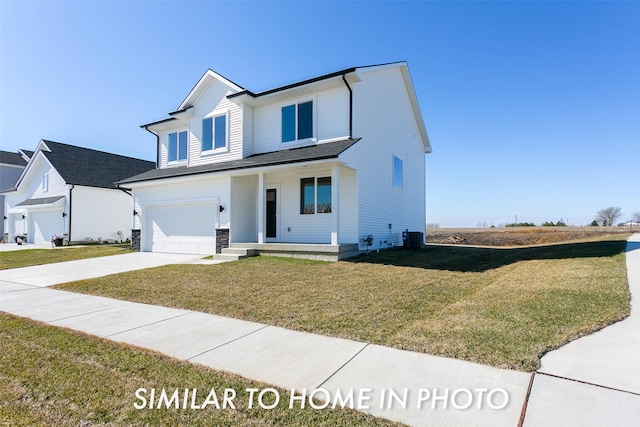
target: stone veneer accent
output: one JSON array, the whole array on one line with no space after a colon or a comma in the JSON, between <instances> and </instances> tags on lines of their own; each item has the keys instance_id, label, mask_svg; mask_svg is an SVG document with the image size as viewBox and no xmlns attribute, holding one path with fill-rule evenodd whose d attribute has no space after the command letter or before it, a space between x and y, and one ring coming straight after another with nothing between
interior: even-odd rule
<instances>
[{"instance_id":1,"label":"stone veneer accent","mask_svg":"<svg viewBox=\"0 0 640 427\"><path fill-rule=\"evenodd\" d=\"M229 248L229 228L215 228L216 236L216 249L215 253L220 254L223 248Z\"/></svg>"},{"instance_id":2,"label":"stone veneer accent","mask_svg":"<svg viewBox=\"0 0 640 427\"><path fill-rule=\"evenodd\" d=\"M140 243L141 235L141 230L137 229L132 229L131 238L131 249L136 251L140 251L141 249L141 241Z\"/></svg>"}]
</instances>

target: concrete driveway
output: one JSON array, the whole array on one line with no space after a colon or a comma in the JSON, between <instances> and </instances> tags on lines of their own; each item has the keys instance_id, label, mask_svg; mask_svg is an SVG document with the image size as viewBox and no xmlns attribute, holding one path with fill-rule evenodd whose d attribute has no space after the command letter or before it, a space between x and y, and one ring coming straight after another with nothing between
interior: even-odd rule
<instances>
[{"instance_id":1,"label":"concrete driveway","mask_svg":"<svg viewBox=\"0 0 640 427\"><path fill-rule=\"evenodd\" d=\"M168 254L164 253L136 252L132 253L79 260L5 270L0 271L0 277L2 281L44 287L62 283L105 276L118 273L172 264L195 263L200 261L203 255Z\"/></svg>"}]
</instances>

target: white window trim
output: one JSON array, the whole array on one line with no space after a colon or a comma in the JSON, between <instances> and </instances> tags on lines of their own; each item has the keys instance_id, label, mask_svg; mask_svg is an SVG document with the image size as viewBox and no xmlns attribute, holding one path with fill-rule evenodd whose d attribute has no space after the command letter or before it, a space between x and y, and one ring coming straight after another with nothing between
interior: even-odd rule
<instances>
[{"instance_id":1,"label":"white window trim","mask_svg":"<svg viewBox=\"0 0 640 427\"><path fill-rule=\"evenodd\" d=\"M42 177L42 183L41 188L43 193L47 193L49 190L48 191L49 183L49 173L45 173Z\"/></svg>"},{"instance_id":2,"label":"white window trim","mask_svg":"<svg viewBox=\"0 0 640 427\"><path fill-rule=\"evenodd\" d=\"M391 178L392 182L392 187L399 190L403 190L404 186L404 161L401 157L394 155L392 155L392 174ZM402 166L402 184L401 186L397 186L395 182L395 161L396 157L401 162Z\"/></svg>"},{"instance_id":3,"label":"white window trim","mask_svg":"<svg viewBox=\"0 0 640 427\"><path fill-rule=\"evenodd\" d=\"M334 211L333 205L331 208L331 212L318 212L318 178L331 178L331 173L326 173L325 172L312 175L298 175L297 183L298 187L297 194L297 216L302 218L309 217L313 218L316 215L332 215ZM300 188L301 184L301 180L305 178L314 178L314 213L305 214L301 213L300 214L301 194ZM334 188L334 184L332 179L331 186L331 190L333 194Z\"/></svg>"},{"instance_id":4,"label":"white window trim","mask_svg":"<svg viewBox=\"0 0 640 427\"><path fill-rule=\"evenodd\" d=\"M222 153L226 153L230 152L230 109L224 110L217 110L203 117L202 116L201 124L204 119L212 118L212 149L208 150L202 150L202 140L204 139L204 135L201 136L201 142L200 146L201 150L200 157L206 157ZM225 116L226 125L225 146L220 148L215 148L215 117Z\"/></svg>"},{"instance_id":5,"label":"white window trim","mask_svg":"<svg viewBox=\"0 0 640 427\"><path fill-rule=\"evenodd\" d=\"M182 165L188 162L189 157L190 145L190 133L189 129L180 129L182 130L171 131L167 133L166 139L167 143L166 142L167 154L167 166L171 166ZM176 155L179 156L179 134L186 131L187 135L187 151L185 159L169 160L169 135L173 133L177 133L177 140Z\"/></svg>"},{"instance_id":6,"label":"white window trim","mask_svg":"<svg viewBox=\"0 0 640 427\"><path fill-rule=\"evenodd\" d=\"M291 148L300 145L304 145L310 142L318 142L317 132L318 112L317 94L312 96L302 98L288 102L284 102L279 105L279 116L280 120L279 122L280 132L279 136L280 144L283 147ZM312 136L309 138L301 139L297 139L298 131L298 105L303 104L312 100ZM294 132L296 139L286 142L282 142L282 108L291 105L295 105L295 128Z\"/></svg>"}]
</instances>

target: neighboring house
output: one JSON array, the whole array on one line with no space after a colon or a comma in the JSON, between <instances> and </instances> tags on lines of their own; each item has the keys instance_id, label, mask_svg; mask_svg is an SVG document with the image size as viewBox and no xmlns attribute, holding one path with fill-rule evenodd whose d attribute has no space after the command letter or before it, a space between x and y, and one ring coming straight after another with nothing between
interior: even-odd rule
<instances>
[{"instance_id":1,"label":"neighboring house","mask_svg":"<svg viewBox=\"0 0 640 427\"><path fill-rule=\"evenodd\" d=\"M21 150L16 153L0 150L0 188L8 188L14 186L22 173L32 153L25 150ZM4 196L0 194L0 208L3 217L5 217L5 211ZM6 242L4 220L0 226L0 236L4 236Z\"/></svg>"},{"instance_id":2,"label":"neighboring house","mask_svg":"<svg viewBox=\"0 0 640 427\"><path fill-rule=\"evenodd\" d=\"M14 188L2 191L5 196L5 228L11 236L20 233L27 233L27 243L48 243L54 234L66 234L69 241L81 241L100 238L116 240L130 238L131 212L131 195L115 186L114 182L136 173L141 173L156 167L154 162L137 159L51 141L41 140Z\"/></svg>"},{"instance_id":3,"label":"neighboring house","mask_svg":"<svg viewBox=\"0 0 640 427\"><path fill-rule=\"evenodd\" d=\"M364 238L373 234L370 250L402 244L402 230L425 232L425 155L431 148L407 65L400 63L352 68L259 93L249 91L209 69L169 118L140 126L157 136L157 169L117 182L134 195L134 234L141 233L141 251L200 253L217 253L227 247L330 259L346 258L367 249Z\"/></svg>"}]
</instances>

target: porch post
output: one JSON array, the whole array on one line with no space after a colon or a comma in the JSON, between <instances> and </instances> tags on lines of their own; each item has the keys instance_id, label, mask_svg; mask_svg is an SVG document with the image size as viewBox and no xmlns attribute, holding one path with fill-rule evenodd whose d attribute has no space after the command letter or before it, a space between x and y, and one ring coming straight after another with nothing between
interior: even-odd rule
<instances>
[{"instance_id":1,"label":"porch post","mask_svg":"<svg viewBox=\"0 0 640 427\"><path fill-rule=\"evenodd\" d=\"M256 243L262 244L264 243L265 205L265 192L264 173L258 173L258 204L257 208L258 234L258 242Z\"/></svg>"},{"instance_id":2,"label":"porch post","mask_svg":"<svg viewBox=\"0 0 640 427\"><path fill-rule=\"evenodd\" d=\"M340 178L340 166L335 164L332 168L331 183L331 207L332 217L331 240L331 245L338 245L339 239L339 200Z\"/></svg>"}]
</instances>

